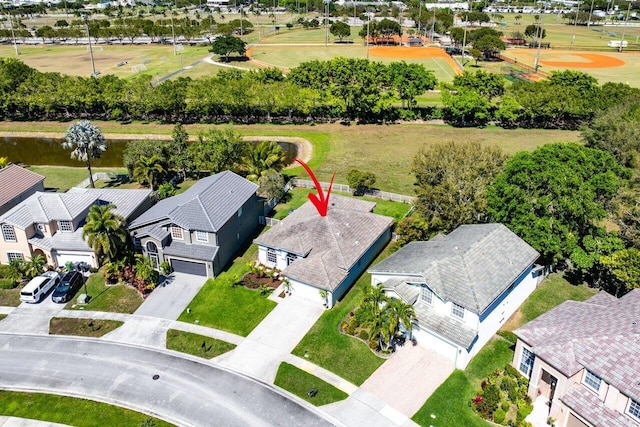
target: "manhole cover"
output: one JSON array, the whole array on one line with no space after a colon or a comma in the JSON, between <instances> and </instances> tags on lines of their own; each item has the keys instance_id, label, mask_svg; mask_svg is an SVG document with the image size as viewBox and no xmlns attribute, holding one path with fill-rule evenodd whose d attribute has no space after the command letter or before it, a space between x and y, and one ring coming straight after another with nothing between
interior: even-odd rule
<instances>
[{"instance_id":1,"label":"manhole cover","mask_svg":"<svg viewBox=\"0 0 640 427\"><path fill-rule=\"evenodd\" d=\"M154 374L156 375L153 375L152 379L154 380L158 380L160 376L158 374Z\"/></svg>"}]
</instances>

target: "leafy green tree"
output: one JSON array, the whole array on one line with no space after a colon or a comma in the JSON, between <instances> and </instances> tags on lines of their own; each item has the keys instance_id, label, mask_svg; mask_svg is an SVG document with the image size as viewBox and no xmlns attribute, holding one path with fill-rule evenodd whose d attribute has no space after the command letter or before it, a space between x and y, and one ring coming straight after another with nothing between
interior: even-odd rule
<instances>
[{"instance_id":1,"label":"leafy green tree","mask_svg":"<svg viewBox=\"0 0 640 427\"><path fill-rule=\"evenodd\" d=\"M9 161L8 157L1 157L0 155L0 169L4 168L9 165Z\"/></svg>"},{"instance_id":2,"label":"leafy green tree","mask_svg":"<svg viewBox=\"0 0 640 427\"><path fill-rule=\"evenodd\" d=\"M473 48L480 50L484 54L485 58L491 57L494 54L506 49L506 44L498 36L487 35L477 40L473 41Z\"/></svg>"},{"instance_id":3,"label":"leafy green tree","mask_svg":"<svg viewBox=\"0 0 640 427\"><path fill-rule=\"evenodd\" d=\"M396 227L395 231L399 238L392 243L390 248L393 253L408 243L414 241L425 241L430 239L435 233L430 230L430 224L417 216L410 216L399 221Z\"/></svg>"},{"instance_id":4,"label":"leafy green tree","mask_svg":"<svg viewBox=\"0 0 640 427\"><path fill-rule=\"evenodd\" d=\"M176 194L176 188L170 182L166 182L166 183L161 184L158 188L156 195L159 201L173 196Z\"/></svg>"},{"instance_id":5,"label":"leafy green tree","mask_svg":"<svg viewBox=\"0 0 640 427\"><path fill-rule=\"evenodd\" d=\"M526 27L524 32L525 36L526 36L532 39L536 39L541 40L545 38L546 38L546 29L540 27L542 26L535 24L531 24Z\"/></svg>"},{"instance_id":6,"label":"leafy green tree","mask_svg":"<svg viewBox=\"0 0 640 427\"><path fill-rule=\"evenodd\" d=\"M287 164L286 154L282 148L274 141L262 141L247 147L246 154L242 160L243 169L247 172L247 179L256 181L266 172L270 170L280 172Z\"/></svg>"},{"instance_id":7,"label":"leafy green tree","mask_svg":"<svg viewBox=\"0 0 640 427\"><path fill-rule=\"evenodd\" d=\"M462 224L484 222L487 218L487 189L497 175L501 172L505 157L499 148L490 146L486 147L477 142L457 142L451 141L426 145L420 149L413 161L412 170L416 177L416 187L417 199L414 204L417 212L427 225L431 233L438 231L449 232Z\"/></svg>"},{"instance_id":8,"label":"leafy green tree","mask_svg":"<svg viewBox=\"0 0 640 427\"><path fill-rule=\"evenodd\" d=\"M520 113L521 107L520 105L513 96L508 95L503 97L501 102L498 105L498 107L494 114L495 119L499 122L502 127L507 128L512 128L516 126L520 118Z\"/></svg>"},{"instance_id":9,"label":"leafy green tree","mask_svg":"<svg viewBox=\"0 0 640 427\"><path fill-rule=\"evenodd\" d=\"M73 148L70 158L85 162L88 170L91 188L95 188L95 186L91 170L91 158L101 158L102 152L106 151L107 145L103 135L99 128L86 119L69 126L65 136L66 141L62 143L63 148L68 149Z\"/></svg>"},{"instance_id":10,"label":"leafy green tree","mask_svg":"<svg viewBox=\"0 0 640 427\"><path fill-rule=\"evenodd\" d=\"M172 139L173 143L170 150L169 163L171 167L180 172L182 179L186 179L187 175L193 172L194 168L192 154L188 149L188 140L189 136L183 125L180 123L176 123L172 132Z\"/></svg>"},{"instance_id":11,"label":"leafy green tree","mask_svg":"<svg viewBox=\"0 0 640 427\"><path fill-rule=\"evenodd\" d=\"M118 256L126 246L128 235L125 227L126 225L124 218L114 212L115 206L111 204L107 205L93 205L89 210L83 230L82 234L83 238L92 248L100 260L106 259L110 262L116 261Z\"/></svg>"},{"instance_id":12,"label":"leafy green tree","mask_svg":"<svg viewBox=\"0 0 640 427\"><path fill-rule=\"evenodd\" d=\"M475 72L465 71L461 74L454 77L453 84L455 88L474 91L489 98L504 95L505 80L502 75L494 73L489 73L483 70L479 70Z\"/></svg>"},{"instance_id":13,"label":"leafy green tree","mask_svg":"<svg viewBox=\"0 0 640 427\"><path fill-rule=\"evenodd\" d=\"M147 157L157 156L161 158L162 162L165 164L169 163L172 153L172 142L164 140L136 140L128 143L123 152L123 164L127 169L129 176L133 178L136 165L140 157L144 156Z\"/></svg>"},{"instance_id":14,"label":"leafy green tree","mask_svg":"<svg viewBox=\"0 0 640 427\"><path fill-rule=\"evenodd\" d=\"M341 42L345 37L349 37L351 34L351 27L347 24L343 22L339 21L334 21L331 25L329 29L330 33L336 37L338 37Z\"/></svg>"},{"instance_id":15,"label":"leafy green tree","mask_svg":"<svg viewBox=\"0 0 640 427\"><path fill-rule=\"evenodd\" d=\"M30 279L39 275L43 273L45 269L46 265L46 258L39 254L35 254L37 255L32 256L31 260L23 264L24 268L24 273L26 277Z\"/></svg>"},{"instance_id":16,"label":"leafy green tree","mask_svg":"<svg viewBox=\"0 0 640 427\"><path fill-rule=\"evenodd\" d=\"M603 256L600 261L606 269L610 276L617 282L618 292L615 294L619 294L620 290L628 290L640 288L640 251L636 248L629 248L617 251L607 256Z\"/></svg>"},{"instance_id":17,"label":"leafy green tree","mask_svg":"<svg viewBox=\"0 0 640 427\"><path fill-rule=\"evenodd\" d=\"M489 100L484 96L473 90L459 90L455 93L446 90L442 92L442 99L444 107L443 111L445 120L455 126L481 126L487 123L491 119L490 109L491 105Z\"/></svg>"},{"instance_id":18,"label":"leafy green tree","mask_svg":"<svg viewBox=\"0 0 640 427\"><path fill-rule=\"evenodd\" d=\"M243 140L239 134L231 130L220 130L212 129L206 133L198 135L198 140L190 145L189 149L192 153L196 166L201 170L208 171L213 174L226 170L239 170L242 164L242 160L249 148L250 143Z\"/></svg>"},{"instance_id":19,"label":"leafy green tree","mask_svg":"<svg viewBox=\"0 0 640 427\"><path fill-rule=\"evenodd\" d=\"M225 58L225 62L229 62L229 55L232 53L237 53L241 56L244 56L246 51L246 43L239 38L231 35L223 35L217 37L209 51L217 55L224 56Z\"/></svg>"},{"instance_id":20,"label":"leafy green tree","mask_svg":"<svg viewBox=\"0 0 640 427\"><path fill-rule=\"evenodd\" d=\"M356 169L351 169L348 173L346 177L348 184L353 191L354 195L359 196L364 195L366 191L372 188L376 181L376 176L371 172L367 172Z\"/></svg>"},{"instance_id":21,"label":"leafy green tree","mask_svg":"<svg viewBox=\"0 0 640 427\"><path fill-rule=\"evenodd\" d=\"M278 172L274 170L268 170L261 174L258 180L259 189L258 192L269 200L278 197L282 196L285 183L282 173Z\"/></svg>"},{"instance_id":22,"label":"leafy green tree","mask_svg":"<svg viewBox=\"0 0 640 427\"><path fill-rule=\"evenodd\" d=\"M575 144L547 144L531 152L520 152L506 163L503 172L496 177L488 192L488 211L492 220L503 223L541 253L543 263L550 264L569 259L572 255L577 256L594 252L598 245L588 245L587 237L595 238L604 234L599 222L607 216L607 208L611 201L630 174L628 170L619 165L610 154Z\"/></svg>"},{"instance_id":23,"label":"leafy green tree","mask_svg":"<svg viewBox=\"0 0 640 427\"><path fill-rule=\"evenodd\" d=\"M432 71L428 70L421 64L408 64L405 61L389 63L388 69L389 77L392 86L398 94L402 102L404 108L405 102L410 109L416 105L415 97L422 94L426 91L434 88L437 82L436 78Z\"/></svg>"},{"instance_id":24,"label":"leafy green tree","mask_svg":"<svg viewBox=\"0 0 640 427\"><path fill-rule=\"evenodd\" d=\"M141 184L148 184L152 192L154 190L154 185L158 180L158 178L166 171L163 165L163 161L158 155L152 155L151 157L141 156L136 163L136 166L133 174L135 179Z\"/></svg>"}]
</instances>

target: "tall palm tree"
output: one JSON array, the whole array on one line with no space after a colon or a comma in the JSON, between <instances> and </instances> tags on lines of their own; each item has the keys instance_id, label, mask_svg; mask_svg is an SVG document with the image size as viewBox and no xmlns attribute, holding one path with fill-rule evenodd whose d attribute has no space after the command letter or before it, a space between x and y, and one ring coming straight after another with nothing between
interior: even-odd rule
<instances>
[{"instance_id":1,"label":"tall palm tree","mask_svg":"<svg viewBox=\"0 0 640 427\"><path fill-rule=\"evenodd\" d=\"M389 299L381 286L370 286L365 288L365 293L362 300L361 307L362 308L370 313L373 318L377 318L381 317L383 310Z\"/></svg>"},{"instance_id":2,"label":"tall palm tree","mask_svg":"<svg viewBox=\"0 0 640 427\"><path fill-rule=\"evenodd\" d=\"M407 331L411 330L412 324L416 317L414 309L412 305L406 303L400 299L392 298L389 302L386 308L388 312L389 324L391 335L397 335L400 331L400 324L402 324Z\"/></svg>"},{"instance_id":3,"label":"tall palm tree","mask_svg":"<svg viewBox=\"0 0 640 427\"><path fill-rule=\"evenodd\" d=\"M142 184L147 183L152 191L154 191L154 183L161 174L165 172L162 159L157 155L153 155L150 157L141 156L137 162L133 172L135 179Z\"/></svg>"},{"instance_id":4,"label":"tall palm tree","mask_svg":"<svg viewBox=\"0 0 640 427\"><path fill-rule=\"evenodd\" d=\"M247 179L254 181L258 180L263 173L269 170L274 170L279 173L285 167L287 162L286 158L286 154L282 148L274 141L263 141L250 147L246 155L243 159L243 166L247 173Z\"/></svg>"},{"instance_id":5,"label":"tall palm tree","mask_svg":"<svg viewBox=\"0 0 640 427\"><path fill-rule=\"evenodd\" d=\"M90 181L91 188L95 188L91 170L91 164L90 160L93 158L99 158L103 152L107 150L107 145L103 135L99 128L86 119L69 126L65 136L66 141L62 143L63 148L68 149L73 148L71 154L71 158L86 162Z\"/></svg>"},{"instance_id":6,"label":"tall palm tree","mask_svg":"<svg viewBox=\"0 0 640 427\"><path fill-rule=\"evenodd\" d=\"M45 257L39 254L35 254L29 262L24 263L25 269L25 274L28 278L32 278L37 276L43 273L46 265L46 261Z\"/></svg>"},{"instance_id":7,"label":"tall palm tree","mask_svg":"<svg viewBox=\"0 0 640 427\"><path fill-rule=\"evenodd\" d=\"M93 205L89 211L86 222L83 228L83 237L96 253L99 259L106 257L110 262L115 259L119 251L123 248L128 236L125 227L125 222L124 218L114 213L115 206L111 204L107 205Z\"/></svg>"}]
</instances>

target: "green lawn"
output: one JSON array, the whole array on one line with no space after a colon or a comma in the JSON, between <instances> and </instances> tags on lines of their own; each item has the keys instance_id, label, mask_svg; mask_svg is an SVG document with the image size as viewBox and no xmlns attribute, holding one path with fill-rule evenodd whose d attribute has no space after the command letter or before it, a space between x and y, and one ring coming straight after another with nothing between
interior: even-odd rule
<instances>
[{"instance_id":1,"label":"green lawn","mask_svg":"<svg viewBox=\"0 0 640 427\"><path fill-rule=\"evenodd\" d=\"M112 331L121 326L124 322L111 320L95 319L83 319L69 318L53 317L50 321L49 335L66 335L92 337L96 338L104 335Z\"/></svg>"},{"instance_id":2,"label":"green lawn","mask_svg":"<svg viewBox=\"0 0 640 427\"><path fill-rule=\"evenodd\" d=\"M365 272L354 285L347 295L331 309L324 312L311 329L294 349L292 353L303 358L308 350L308 360L340 376L357 385L361 385L385 360L375 355L364 342L358 340L338 332L338 325L345 316L359 304L365 286L370 286L371 276ZM379 255L378 260L383 259L384 255Z\"/></svg>"},{"instance_id":3,"label":"green lawn","mask_svg":"<svg viewBox=\"0 0 640 427\"><path fill-rule=\"evenodd\" d=\"M138 426L148 419L152 419L156 427L168 427L173 425L159 419L123 408L93 401L65 396L37 393L31 393L0 390L0 415L40 420L45 421L70 425L77 427L109 427Z\"/></svg>"},{"instance_id":4,"label":"green lawn","mask_svg":"<svg viewBox=\"0 0 640 427\"><path fill-rule=\"evenodd\" d=\"M91 299L89 303L85 305L76 304L75 298L67 304L65 308L70 309L96 311L114 312L119 313L133 313L144 301L137 291L132 287L124 284L120 284L106 287L103 274L99 272L91 275L87 280L86 285ZM84 287L79 292L84 293Z\"/></svg>"},{"instance_id":5,"label":"green lawn","mask_svg":"<svg viewBox=\"0 0 640 427\"><path fill-rule=\"evenodd\" d=\"M46 188L55 188L60 192L64 192L88 178L88 173L86 167L68 167L46 166L32 166L28 169L45 177L44 184ZM92 173L106 172L126 173L124 169L102 168L92 168Z\"/></svg>"},{"instance_id":6,"label":"green lawn","mask_svg":"<svg viewBox=\"0 0 640 427\"><path fill-rule=\"evenodd\" d=\"M7 317L7 314L0 314L0 321Z\"/></svg>"},{"instance_id":7,"label":"green lawn","mask_svg":"<svg viewBox=\"0 0 640 427\"><path fill-rule=\"evenodd\" d=\"M166 348L172 350L181 352L208 359L218 356L234 349L236 345L224 341L201 335L173 329L168 329L166 339Z\"/></svg>"},{"instance_id":8,"label":"green lawn","mask_svg":"<svg viewBox=\"0 0 640 427\"><path fill-rule=\"evenodd\" d=\"M496 339L489 342L472 360L464 371L456 370L450 376L431 396L422 407L412 418L417 423L423 426L444 427L487 427L491 425L480 418L475 414L469 404L470 400L474 395L482 380L496 369L501 368L512 361L513 351L510 347L510 343L501 339Z\"/></svg>"},{"instance_id":9,"label":"green lawn","mask_svg":"<svg viewBox=\"0 0 640 427\"><path fill-rule=\"evenodd\" d=\"M247 262L255 262L257 255L257 245L252 244L244 254L236 259L231 267L214 279L209 279L189 305L191 312L184 311L178 320L215 328L243 336L247 336L264 318L275 307L276 303L261 296L259 292L247 289L241 286L233 288L232 286L248 269Z\"/></svg>"},{"instance_id":10,"label":"green lawn","mask_svg":"<svg viewBox=\"0 0 640 427\"><path fill-rule=\"evenodd\" d=\"M0 306L5 306L16 307L21 304L20 297L20 287L12 289L0 289Z\"/></svg>"},{"instance_id":11,"label":"green lawn","mask_svg":"<svg viewBox=\"0 0 640 427\"><path fill-rule=\"evenodd\" d=\"M280 364L274 383L274 384L317 406L320 406L346 399L348 395L332 385L307 372L287 363L284 362ZM317 394L313 397L309 396L308 392L313 388L317 390Z\"/></svg>"}]
</instances>

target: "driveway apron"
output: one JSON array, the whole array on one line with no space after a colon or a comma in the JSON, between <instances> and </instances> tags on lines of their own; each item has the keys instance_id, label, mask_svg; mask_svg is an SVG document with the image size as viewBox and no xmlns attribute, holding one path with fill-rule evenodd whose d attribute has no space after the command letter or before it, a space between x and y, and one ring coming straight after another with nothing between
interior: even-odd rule
<instances>
[{"instance_id":1,"label":"driveway apron","mask_svg":"<svg viewBox=\"0 0 640 427\"><path fill-rule=\"evenodd\" d=\"M165 282L154 290L147 298L134 314L144 316L156 317L171 320L177 320L177 319L203 286L207 279L206 277L173 272Z\"/></svg>"},{"instance_id":2,"label":"driveway apron","mask_svg":"<svg viewBox=\"0 0 640 427\"><path fill-rule=\"evenodd\" d=\"M48 293L47 297L40 302L35 304L22 303L10 312L7 318L0 322L0 332L22 333L29 334L49 334L49 327L50 319L57 316L64 308L66 304L57 304L53 302Z\"/></svg>"}]
</instances>

